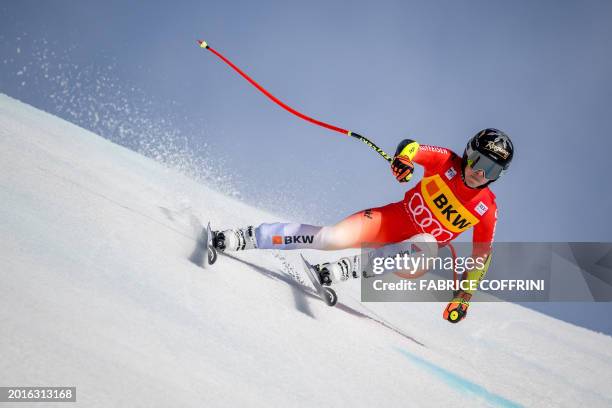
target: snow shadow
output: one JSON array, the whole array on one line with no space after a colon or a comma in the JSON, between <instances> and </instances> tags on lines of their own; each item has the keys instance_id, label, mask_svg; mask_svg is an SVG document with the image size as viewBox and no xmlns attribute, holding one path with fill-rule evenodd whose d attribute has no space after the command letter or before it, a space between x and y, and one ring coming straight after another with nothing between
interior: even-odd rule
<instances>
[{"instance_id":1,"label":"snow shadow","mask_svg":"<svg viewBox=\"0 0 612 408\"><path fill-rule=\"evenodd\" d=\"M294 299L294 304L297 310L305 314L314 319L316 318L309 305L307 299L312 299L318 302L324 302L311 289L297 282L292 278L284 274L267 269L229 254L226 253L222 256L230 258L252 268L255 271L269 278L283 282L290 286ZM380 325L386 329L391 330L405 339L422 346L426 346L421 342L381 319L374 317L368 315L340 302L339 301L334 307L330 307L330 313L337 309L356 317L360 318L367 319Z\"/></svg>"}]
</instances>

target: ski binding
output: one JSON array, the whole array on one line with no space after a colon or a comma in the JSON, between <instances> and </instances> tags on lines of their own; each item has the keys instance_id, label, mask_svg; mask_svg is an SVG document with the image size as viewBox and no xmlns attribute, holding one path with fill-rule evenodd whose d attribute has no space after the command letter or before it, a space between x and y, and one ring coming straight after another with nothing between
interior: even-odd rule
<instances>
[{"instance_id":1,"label":"ski binding","mask_svg":"<svg viewBox=\"0 0 612 408\"><path fill-rule=\"evenodd\" d=\"M320 281L318 277L318 273L312 265L306 260L302 254L300 254L306 274L310 280L316 291L319 297L329 306L334 306L337 302L338 298L336 292L332 289L328 287L323 286Z\"/></svg>"}]
</instances>

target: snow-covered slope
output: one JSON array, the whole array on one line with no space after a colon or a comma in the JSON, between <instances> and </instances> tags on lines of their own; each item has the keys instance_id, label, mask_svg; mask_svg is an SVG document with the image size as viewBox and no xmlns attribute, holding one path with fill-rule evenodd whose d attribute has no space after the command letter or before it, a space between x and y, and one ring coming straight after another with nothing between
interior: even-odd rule
<instances>
[{"instance_id":1,"label":"snow-covered slope","mask_svg":"<svg viewBox=\"0 0 612 408\"><path fill-rule=\"evenodd\" d=\"M59 119L0 94L0 386L66 385L77 386L77 405L84 406L481 406L612 406L612 338L583 329L511 304L474 304L466 321L454 326L441 319L442 304L360 304L357 282L338 288L341 304L331 309L289 276L283 257L298 270L297 253L252 252L219 259L214 268L204 270L190 262L199 226L206 220L219 227L275 221L277 217L224 196L150 160ZM316 262L337 255L312 252L306 255Z\"/></svg>"}]
</instances>

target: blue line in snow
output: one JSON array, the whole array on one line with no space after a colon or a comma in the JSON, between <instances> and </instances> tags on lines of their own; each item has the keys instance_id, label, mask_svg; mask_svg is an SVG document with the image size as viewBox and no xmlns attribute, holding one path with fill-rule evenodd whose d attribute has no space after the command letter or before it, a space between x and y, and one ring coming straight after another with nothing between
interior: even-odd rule
<instances>
[{"instance_id":1,"label":"blue line in snow","mask_svg":"<svg viewBox=\"0 0 612 408\"><path fill-rule=\"evenodd\" d=\"M450 386L457 389L468 393L480 398L489 403L495 406L507 408L512 408L523 407L521 405L495 394L489 391L485 388L427 361L408 352L399 348L395 348L410 360L418 365L427 369L433 374L438 377Z\"/></svg>"}]
</instances>

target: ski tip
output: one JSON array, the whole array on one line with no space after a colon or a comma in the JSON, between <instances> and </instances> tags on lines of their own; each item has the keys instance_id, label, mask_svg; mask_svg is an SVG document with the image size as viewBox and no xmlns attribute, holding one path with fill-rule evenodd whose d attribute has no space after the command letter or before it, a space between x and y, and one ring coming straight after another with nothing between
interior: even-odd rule
<instances>
[{"instance_id":1,"label":"ski tip","mask_svg":"<svg viewBox=\"0 0 612 408\"><path fill-rule=\"evenodd\" d=\"M203 40L197 40L197 42L200 46L200 47L205 49L208 48L208 43Z\"/></svg>"}]
</instances>

